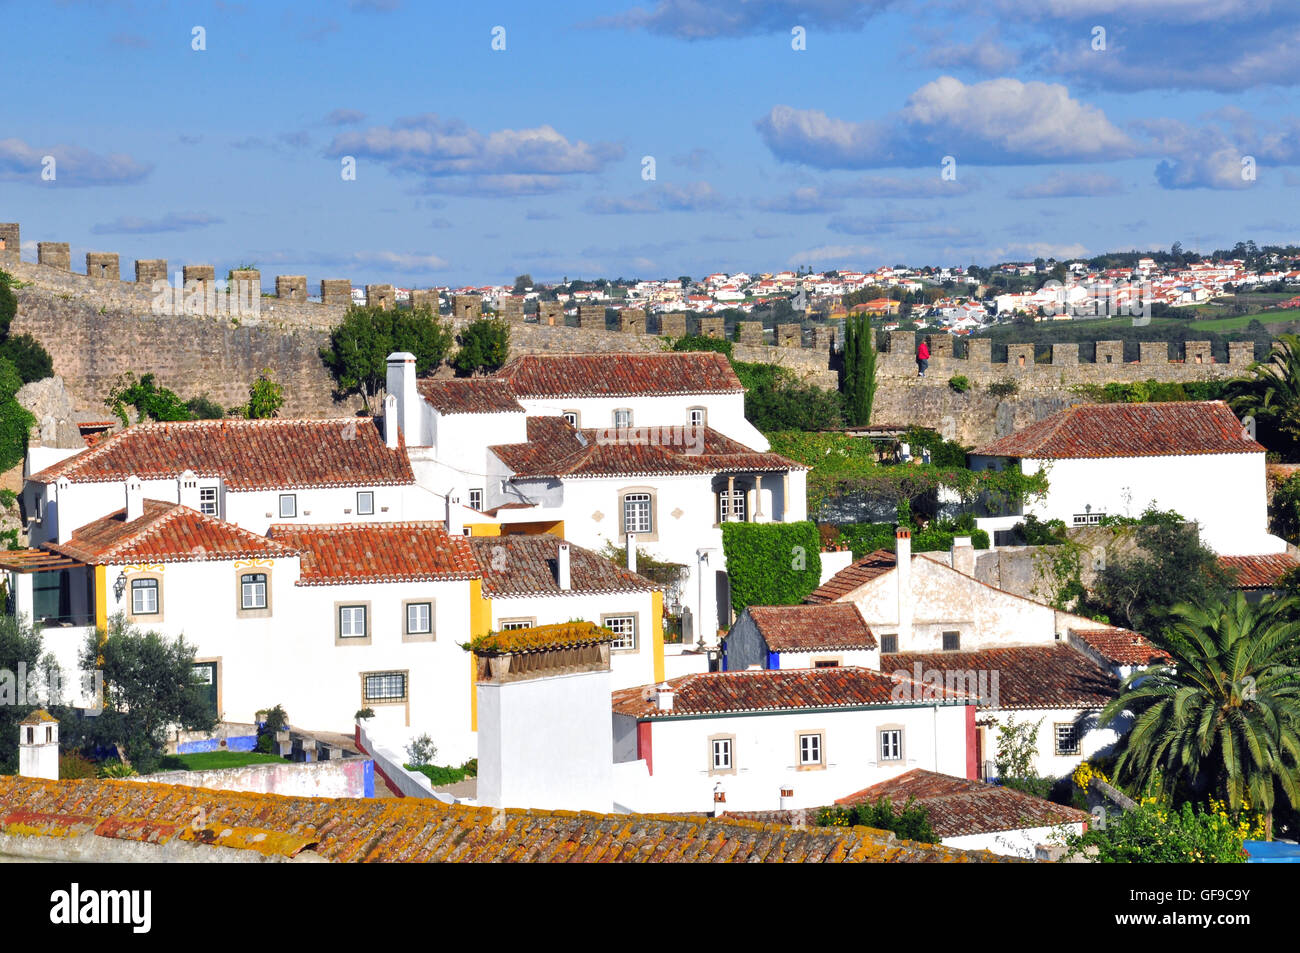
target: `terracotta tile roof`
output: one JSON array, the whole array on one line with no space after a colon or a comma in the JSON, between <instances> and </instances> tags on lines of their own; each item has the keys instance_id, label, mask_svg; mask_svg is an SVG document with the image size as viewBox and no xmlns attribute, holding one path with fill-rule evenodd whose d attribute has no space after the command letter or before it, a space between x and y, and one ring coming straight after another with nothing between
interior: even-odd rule
<instances>
[{"instance_id":1,"label":"terracotta tile roof","mask_svg":"<svg viewBox=\"0 0 1300 953\"><path fill-rule=\"evenodd\" d=\"M481 568L484 595L499 598L539 595L583 594L595 592L619 592L646 591L663 588L655 582L618 566L588 549L570 544L570 590L559 589L555 567L561 540L549 534L533 536L519 535L469 538L469 543Z\"/></svg>"},{"instance_id":2,"label":"terracotta tile roof","mask_svg":"<svg viewBox=\"0 0 1300 953\"><path fill-rule=\"evenodd\" d=\"M576 429L561 417L538 416L527 418L528 443L497 445L488 448L518 476L530 478L673 475L736 472L804 470L808 467L777 454L755 451L705 426L693 432L688 428Z\"/></svg>"},{"instance_id":3,"label":"terracotta tile roof","mask_svg":"<svg viewBox=\"0 0 1300 953\"><path fill-rule=\"evenodd\" d=\"M1118 680L1078 650L1063 642L1050 645L1012 647L965 652L907 653L881 655L881 672L897 672L916 680L916 672L945 672L944 684L969 684L963 680L968 673L988 673L988 691L995 701L998 709L1087 709L1104 707L1118 692ZM998 677L995 694L992 678L995 672Z\"/></svg>"},{"instance_id":4,"label":"terracotta tile roof","mask_svg":"<svg viewBox=\"0 0 1300 953\"><path fill-rule=\"evenodd\" d=\"M714 352L666 352L662 353L579 354L569 355L528 355L517 358L500 369L495 376L509 380L516 395L525 398L558 397L602 397L712 393L741 393L743 388L725 355Z\"/></svg>"},{"instance_id":5,"label":"terracotta tile roof","mask_svg":"<svg viewBox=\"0 0 1300 953\"><path fill-rule=\"evenodd\" d=\"M696 673L668 680L675 693L672 710L660 711L657 706L654 685L646 685L613 692L613 712L620 714L657 719L691 715L821 709L900 704L896 689L901 681L883 672L852 666L821 669L754 670L750 671ZM964 704L975 699L964 692L930 686L925 701L930 705L942 698L953 704ZM917 697L921 697L922 686L918 686Z\"/></svg>"},{"instance_id":6,"label":"terracotta tile roof","mask_svg":"<svg viewBox=\"0 0 1300 953\"><path fill-rule=\"evenodd\" d=\"M770 651L785 652L805 652L840 649L876 649L878 643L856 605L852 603L830 603L817 605L771 606L750 606L745 610L755 622Z\"/></svg>"},{"instance_id":7,"label":"terracotta tile roof","mask_svg":"<svg viewBox=\"0 0 1300 953\"><path fill-rule=\"evenodd\" d=\"M1288 553L1278 553L1241 556L1222 556L1218 558L1218 564L1235 578L1235 587L1243 589L1268 589L1277 587L1282 577L1288 572L1300 566L1300 561Z\"/></svg>"},{"instance_id":8,"label":"terracotta tile roof","mask_svg":"<svg viewBox=\"0 0 1300 953\"><path fill-rule=\"evenodd\" d=\"M267 533L271 538L302 551L300 586L435 580L466 580L480 577L480 569L466 537L449 535L441 522L392 522L315 525L274 524Z\"/></svg>"},{"instance_id":9,"label":"terracotta tile roof","mask_svg":"<svg viewBox=\"0 0 1300 953\"><path fill-rule=\"evenodd\" d=\"M747 821L672 815L602 814L444 805L434 800L407 798L364 799L296 797L112 780L55 781L0 776L0 833L17 838L64 838L101 837L184 850L216 846L248 851L270 858L292 858L306 851L333 862L459 862L588 863L785 862L822 863L869 862L1004 862L995 855L899 840L890 833L866 828L786 828Z\"/></svg>"},{"instance_id":10,"label":"terracotta tile roof","mask_svg":"<svg viewBox=\"0 0 1300 953\"><path fill-rule=\"evenodd\" d=\"M231 490L284 489L331 486L365 486L415 483L404 445L388 449L376 423L369 418L336 419L217 420L139 424L99 441L94 447L47 467L29 479L48 484L63 476L75 483L120 481L133 474L144 480L175 479L188 468L201 477L221 477Z\"/></svg>"},{"instance_id":11,"label":"terracotta tile roof","mask_svg":"<svg viewBox=\"0 0 1300 953\"><path fill-rule=\"evenodd\" d=\"M1087 645L1099 656L1116 665L1129 666L1146 666L1170 657L1141 634L1125 629L1112 627L1093 629L1071 629L1069 634Z\"/></svg>"},{"instance_id":12,"label":"terracotta tile roof","mask_svg":"<svg viewBox=\"0 0 1300 953\"><path fill-rule=\"evenodd\" d=\"M142 516L128 523L123 509L78 528L65 543L46 542L44 548L91 565L145 561L174 562L294 556L298 549L181 505L144 499Z\"/></svg>"},{"instance_id":13,"label":"terracotta tile roof","mask_svg":"<svg viewBox=\"0 0 1300 953\"><path fill-rule=\"evenodd\" d=\"M816 604L832 603L839 601L861 586L886 573L895 568L897 564L895 553L882 549L868 554L841 570L805 598L805 603Z\"/></svg>"},{"instance_id":14,"label":"terracotta tile roof","mask_svg":"<svg viewBox=\"0 0 1300 953\"><path fill-rule=\"evenodd\" d=\"M421 397L442 414L524 413L524 409L516 400L509 381L493 378L469 378L465 379L422 379L417 382L417 390Z\"/></svg>"},{"instance_id":15,"label":"terracotta tile roof","mask_svg":"<svg viewBox=\"0 0 1300 953\"><path fill-rule=\"evenodd\" d=\"M898 810L912 798L926 808L930 823L936 835L943 838L1088 822L1092 819L1088 813L1014 790L980 781L965 779L921 769L914 769L887 781L875 785L836 801L836 805L854 805L887 797Z\"/></svg>"},{"instance_id":16,"label":"terracotta tile roof","mask_svg":"<svg viewBox=\"0 0 1300 953\"><path fill-rule=\"evenodd\" d=\"M1264 446L1245 436L1241 423L1226 403L1221 401L1189 402L1082 404L1071 407L975 450L974 454L1039 459L1075 459L1240 453L1265 453Z\"/></svg>"}]
</instances>

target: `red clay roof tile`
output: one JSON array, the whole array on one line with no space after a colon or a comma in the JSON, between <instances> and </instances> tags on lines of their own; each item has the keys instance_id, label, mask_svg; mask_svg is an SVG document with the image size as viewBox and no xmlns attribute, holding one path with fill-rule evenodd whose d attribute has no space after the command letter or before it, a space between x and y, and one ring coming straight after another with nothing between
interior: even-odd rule
<instances>
[{"instance_id":1,"label":"red clay roof tile","mask_svg":"<svg viewBox=\"0 0 1300 953\"><path fill-rule=\"evenodd\" d=\"M1218 564L1235 578L1235 587L1243 589L1267 589L1277 587L1284 575L1300 566L1300 561L1288 553L1238 556L1222 556L1218 558Z\"/></svg>"},{"instance_id":2,"label":"red clay roof tile","mask_svg":"<svg viewBox=\"0 0 1300 953\"><path fill-rule=\"evenodd\" d=\"M1070 629L1070 635L1082 641L1101 657L1116 665L1127 666L1133 665L1146 666L1169 658L1168 654L1140 634L1126 629L1112 627L1093 629Z\"/></svg>"},{"instance_id":3,"label":"red clay roof tile","mask_svg":"<svg viewBox=\"0 0 1300 953\"><path fill-rule=\"evenodd\" d=\"M882 549L868 554L841 570L805 598L805 603L815 604L836 603L861 586L894 569L897 564L895 553Z\"/></svg>"},{"instance_id":4,"label":"red clay roof tile","mask_svg":"<svg viewBox=\"0 0 1300 953\"><path fill-rule=\"evenodd\" d=\"M301 586L436 580L465 580L478 578L481 572L467 538L449 535L440 522L393 522L318 525L274 524L268 534L272 539L302 551Z\"/></svg>"},{"instance_id":5,"label":"red clay roof tile","mask_svg":"<svg viewBox=\"0 0 1300 953\"><path fill-rule=\"evenodd\" d=\"M879 645L857 606L852 603L829 603L827 604L780 606L750 606L745 611L753 619L769 650L779 652L806 652L827 650L874 649Z\"/></svg>"},{"instance_id":6,"label":"red clay roof tile","mask_svg":"<svg viewBox=\"0 0 1300 953\"><path fill-rule=\"evenodd\" d=\"M970 674L987 673L988 692L995 704L984 706L1002 709L1090 709L1104 707L1117 693L1119 681L1079 650L1060 642L1049 645L1009 647L966 652L904 653L881 655L881 672L897 673L917 681L917 673L941 672L944 684L969 685Z\"/></svg>"},{"instance_id":7,"label":"red clay roof tile","mask_svg":"<svg viewBox=\"0 0 1300 953\"><path fill-rule=\"evenodd\" d=\"M532 536L519 535L471 538L469 542L482 572L484 595L501 598L535 595L559 595L567 592L559 588L555 568L561 539L548 534ZM659 584L619 566L590 550L570 543L570 594L646 591L662 588Z\"/></svg>"},{"instance_id":8,"label":"red clay roof tile","mask_svg":"<svg viewBox=\"0 0 1300 953\"><path fill-rule=\"evenodd\" d=\"M421 397L442 414L524 413L524 409L515 398L510 382L496 378L469 378L465 379L422 379L417 382L417 390Z\"/></svg>"},{"instance_id":9,"label":"red clay roof tile","mask_svg":"<svg viewBox=\"0 0 1300 953\"><path fill-rule=\"evenodd\" d=\"M572 396L599 397L709 393L740 393L743 388L725 355L713 352L670 352L663 353L578 354L570 355L528 355L517 358L500 369L495 375L510 381L517 396L527 398Z\"/></svg>"}]
</instances>

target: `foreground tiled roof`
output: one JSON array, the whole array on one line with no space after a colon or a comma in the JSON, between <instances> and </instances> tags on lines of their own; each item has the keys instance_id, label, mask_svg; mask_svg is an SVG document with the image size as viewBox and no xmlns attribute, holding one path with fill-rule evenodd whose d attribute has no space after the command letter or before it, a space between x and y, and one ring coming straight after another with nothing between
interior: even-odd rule
<instances>
[{"instance_id":1,"label":"foreground tiled roof","mask_svg":"<svg viewBox=\"0 0 1300 953\"><path fill-rule=\"evenodd\" d=\"M274 524L267 535L302 552L300 586L435 580L463 580L477 578L481 572L466 537L449 535L440 522L393 522L309 525Z\"/></svg>"},{"instance_id":2,"label":"foreground tiled roof","mask_svg":"<svg viewBox=\"0 0 1300 953\"><path fill-rule=\"evenodd\" d=\"M1288 572L1295 569L1300 563L1295 557L1288 553L1278 553L1241 556L1220 556L1217 563L1235 579L1235 587L1245 589L1265 589L1277 587L1282 577Z\"/></svg>"},{"instance_id":3,"label":"foreground tiled roof","mask_svg":"<svg viewBox=\"0 0 1300 953\"><path fill-rule=\"evenodd\" d=\"M1170 657L1141 634L1125 629L1112 627L1093 629L1070 629L1070 635L1082 641L1101 657L1114 664L1124 666L1147 666Z\"/></svg>"},{"instance_id":4,"label":"foreground tiled roof","mask_svg":"<svg viewBox=\"0 0 1300 953\"><path fill-rule=\"evenodd\" d=\"M297 548L258 535L235 525L175 503L145 500L142 507L143 515L128 523L123 509L78 528L64 544L52 541L43 544L46 549L92 565L143 561L169 562L293 556Z\"/></svg>"},{"instance_id":5,"label":"foreground tiled roof","mask_svg":"<svg viewBox=\"0 0 1300 953\"><path fill-rule=\"evenodd\" d=\"M897 564L896 555L892 552L882 549L871 553L854 562L833 576L805 598L805 602L813 604L832 603L839 601L861 586L895 568Z\"/></svg>"},{"instance_id":6,"label":"foreground tiled roof","mask_svg":"<svg viewBox=\"0 0 1300 953\"><path fill-rule=\"evenodd\" d=\"M1227 404L1221 401L1189 402L1078 404L1001 438L973 452L980 455L1053 459L1070 459L1242 453L1264 453L1264 446L1245 436L1242 425Z\"/></svg>"},{"instance_id":7,"label":"foreground tiled roof","mask_svg":"<svg viewBox=\"0 0 1300 953\"><path fill-rule=\"evenodd\" d=\"M879 645L857 607L851 603L831 603L816 605L775 606L750 606L746 610L757 625L770 651L785 652L805 652L840 649L874 649Z\"/></svg>"},{"instance_id":8,"label":"foreground tiled roof","mask_svg":"<svg viewBox=\"0 0 1300 953\"><path fill-rule=\"evenodd\" d=\"M821 669L755 670L690 674L669 680L667 684L674 690L673 709L660 711L656 705L654 684L620 690L613 693L613 712L620 714L656 719L690 715L799 710L907 704L899 701L897 688L901 681L886 673L852 666ZM923 686L917 686L916 697L930 704L965 704L975 699L963 692L931 687L922 695Z\"/></svg>"},{"instance_id":9,"label":"foreground tiled roof","mask_svg":"<svg viewBox=\"0 0 1300 953\"><path fill-rule=\"evenodd\" d=\"M549 534L531 536L474 537L468 540L482 571L484 595L498 598L563 594L556 577L556 563L561 540ZM588 549L570 543L570 593L648 591L662 587L652 581L618 566Z\"/></svg>"},{"instance_id":10,"label":"foreground tiled roof","mask_svg":"<svg viewBox=\"0 0 1300 953\"><path fill-rule=\"evenodd\" d=\"M573 396L600 397L744 392L726 356L715 352L668 352L662 353L580 354L568 355L528 355L517 358L500 369L495 376L508 380L519 397L530 398Z\"/></svg>"},{"instance_id":11,"label":"foreground tiled roof","mask_svg":"<svg viewBox=\"0 0 1300 953\"><path fill-rule=\"evenodd\" d=\"M864 828L786 828L746 821L669 815L621 815L448 806L431 799L304 798L112 780L60 781L0 776L0 833L18 840L62 841L75 851L76 839L110 839L196 852L191 859L202 860L205 845L242 850L257 858L284 859L309 854L334 862L523 862L527 863L690 862L999 862L1004 857L900 840L890 833Z\"/></svg>"},{"instance_id":12,"label":"foreground tiled roof","mask_svg":"<svg viewBox=\"0 0 1300 953\"><path fill-rule=\"evenodd\" d=\"M495 378L470 378L466 379L422 379L417 382L417 390L421 397L442 414L524 413L524 408L517 402L509 381Z\"/></svg>"},{"instance_id":13,"label":"foreground tiled roof","mask_svg":"<svg viewBox=\"0 0 1300 953\"><path fill-rule=\"evenodd\" d=\"M915 768L893 779L875 785L836 801L836 805L854 805L887 797L899 810L911 797L926 808L931 826L937 836L944 838L1086 822L1092 818L1085 812L1008 788Z\"/></svg>"},{"instance_id":14,"label":"foreground tiled roof","mask_svg":"<svg viewBox=\"0 0 1300 953\"><path fill-rule=\"evenodd\" d=\"M755 451L710 428L678 428L576 429L561 417L537 416L526 420L528 443L498 445L488 448L518 476L527 478L677 475L737 472L806 470L806 466L775 453Z\"/></svg>"},{"instance_id":15,"label":"foreground tiled roof","mask_svg":"<svg viewBox=\"0 0 1300 953\"><path fill-rule=\"evenodd\" d=\"M968 673L986 673L989 695L993 694L993 674L997 674L996 707L1001 709L1032 708L1088 709L1104 707L1117 693L1118 683L1114 676L1100 667L1080 651L1063 642L1050 645L1013 647L965 652L906 653L882 655L881 668L882 673L900 672L915 679L915 672L945 672L945 682L960 686L970 685L964 679Z\"/></svg>"},{"instance_id":16,"label":"foreground tiled roof","mask_svg":"<svg viewBox=\"0 0 1300 953\"><path fill-rule=\"evenodd\" d=\"M410 484L415 480L403 444L389 450L374 420L361 418L313 420L307 419L238 420L234 419L138 424L99 442L93 447L48 467L29 478L38 483L51 483L63 476L75 483L118 481L134 474L143 480L175 479L188 469L200 477L221 477L230 490L287 489L311 487Z\"/></svg>"}]
</instances>

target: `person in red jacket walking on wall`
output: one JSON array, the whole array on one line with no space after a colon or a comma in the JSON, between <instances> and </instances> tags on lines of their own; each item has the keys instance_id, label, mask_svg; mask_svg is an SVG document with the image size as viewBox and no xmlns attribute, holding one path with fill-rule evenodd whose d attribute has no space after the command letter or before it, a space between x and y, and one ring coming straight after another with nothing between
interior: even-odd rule
<instances>
[{"instance_id":1,"label":"person in red jacket walking on wall","mask_svg":"<svg viewBox=\"0 0 1300 953\"><path fill-rule=\"evenodd\" d=\"M930 356L930 351L926 340L922 339L917 348L916 359L918 367L918 376L923 377L925 376Z\"/></svg>"}]
</instances>

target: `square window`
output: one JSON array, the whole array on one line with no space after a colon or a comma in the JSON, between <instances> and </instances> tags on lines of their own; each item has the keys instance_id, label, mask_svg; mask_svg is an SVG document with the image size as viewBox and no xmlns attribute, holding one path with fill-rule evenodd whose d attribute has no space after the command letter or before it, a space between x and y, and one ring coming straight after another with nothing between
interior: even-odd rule
<instances>
[{"instance_id":1,"label":"square window","mask_svg":"<svg viewBox=\"0 0 1300 953\"><path fill-rule=\"evenodd\" d=\"M217 488L212 486L200 487L199 493L200 511L203 515L218 516Z\"/></svg>"},{"instance_id":2,"label":"square window","mask_svg":"<svg viewBox=\"0 0 1300 953\"><path fill-rule=\"evenodd\" d=\"M296 505L296 495L292 494L283 494L279 496L279 514L280 518L295 518L297 514Z\"/></svg>"},{"instance_id":3,"label":"square window","mask_svg":"<svg viewBox=\"0 0 1300 953\"><path fill-rule=\"evenodd\" d=\"M624 533L649 534L652 530L651 497L649 493L629 493L624 496Z\"/></svg>"},{"instance_id":4,"label":"square window","mask_svg":"<svg viewBox=\"0 0 1300 953\"><path fill-rule=\"evenodd\" d=\"M483 507L483 496L484 492L482 488L471 488L468 492L468 504L470 508L476 511L481 511Z\"/></svg>"},{"instance_id":5,"label":"square window","mask_svg":"<svg viewBox=\"0 0 1300 953\"><path fill-rule=\"evenodd\" d=\"M636 616L609 616L602 621L602 625L615 633L616 638L610 647L615 650L634 650L636 646Z\"/></svg>"},{"instance_id":6,"label":"square window","mask_svg":"<svg viewBox=\"0 0 1300 953\"><path fill-rule=\"evenodd\" d=\"M882 654L893 654L898 652L898 638L897 634L887 634L881 636L881 650Z\"/></svg>"},{"instance_id":7,"label":"square window","mask_svg":"<svg viewBox=\"0 0 1300 953\"><path fill-rule=\"evenodd\" d=\"M374 511L374 495L373 491L359 491L356 496L356 513L359 515L373 515Z\"/></svg>"},{"instance_id":8,"label":"square window","mask_svg":"<svg viewBox=\"0 0 1300 953\"><path fill-rule=\"evenodd\" d=\"M822 734L799 734L799 756L801 765L822 765Z\"/></svg>"},{"instance_id":9,"label":"square window","mask_svg":"<svg viewBox=\"0 0 1300 953\"><path fill-rule=\"evenodd\" d=\"M253 609L265 609L267 605L267 576L264 572L241 575L241 608L246 610Z\"/></svg>"},{"instance_id":10,"label":"square window","mask_svg":"<svg viewBox=\"0 0 1300 953\"><path fill-rule=\"evenodd\" d=\"M157 579L138 579L131 582L132 599L132 613L136 615L147 614L158 614L158 606L159 584Z\"/></svg>"},{"instance_id":11,"label":"square window","mask_svg":"<svg viewBox=\"0 0 1300 953\"><path fill-rule=\"evenodd\" d=\"M572 426L576 428L579 426L579 414L575 411L564 411L561 416Z\"/></svg>"},{"instance_id":12,"label":"square window","mask_svg":"<svg viewBox=\"0 0 1300 953\"><path fill-rule=\"evenodd\" d=\"M814 669L823 669L839 667L840 663L835 660L816 660L813 664Z\"/></svg>"},{"instance_id":13,"label":"square window","mask_svg":"<svg viewBox=\"0 0 1300 953\"><path fill-rule=\"evenodd\" d=\"M901 760L902 756L901 737L902 731L897 728L879 731L880 747L880 761L894 761Z\"/></svg>"},{"instance_id":14,"label":"square window","mask_svg":"<svg viewBox=\"0 0 1300 953\"><path fill-rule=\"evenodd\" d=\"M960 637L959 632L948 631L943 633L942 638L943 651L960 651Z\"/></svg>"},{"instance_id":15,"label":"square window","mask_svg":"<svg viewBox=\"0 0 1300 953\"><path fill-rule=\"evenodd\" d=\"M688 412L689 425L692 427L701 427L705 425L705 410L702 408L691 408Z\"/></svg>"},{"instance_id":16,"label":"square window","mask_svg":"<svg viewBox=\"0 0 1300 953\"><path fill-rule=\"evenodd\" d=\"M367 636L366 619L366 606L356 605L358 606L340 606L339 611L339 638L363 638Z\"/></svg>"},{"instance_id":17,"label":"square window","mask_svg":"<svg viewBox=\"0 0 1300 953\"><path fill-rule=\"evenodd\" d=\"M729 771L733 768L732 753L732 739L714 739L711 743L711 762L713 771Z\"/></svg>"},{"instance_id":18,"label":"square window","mask_svg":"<svg viewBox=\"0 0 1300 953\"><path fill-rule=\"evenodd\" d=\"M626 408L622 409L617 409L613 411L613 426L617 429L624 429L632 427L632 410Z\"/></svg>"},{"instance_id":19,"label":"square window","mask_svg":"<svg viewBox=\"0 0 1300 953\"><path fill-rule=\"evenodd\" d=\"M407 634L428 634L432 632L432 622L431 603L411 603L407 605Z\"/></svg>"},{"instance_id":20,"label":"square window","mask_svg":"<svg viewBox=\"0 0 1300 953\"><path fill-rule=\"evenodd\" d=\"M1078 755L1080 751L1080 745L1078 728L1075 724L1059 723L1054 725L1055 735L1055 752L1057 756L1070 755Z\"/></svg>"},{"instance_id":21,"label":"square window","mask_svg":"<svg viewBox=\"0 0 1300 953\"><path fill-rule=\"evenodd\" d=\"M401 672L380 673L368 674L364 677L364 700L368 702L398 702L406 700L407 694L406 674Z\"/></svg>"}]
</instances>

